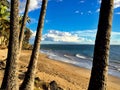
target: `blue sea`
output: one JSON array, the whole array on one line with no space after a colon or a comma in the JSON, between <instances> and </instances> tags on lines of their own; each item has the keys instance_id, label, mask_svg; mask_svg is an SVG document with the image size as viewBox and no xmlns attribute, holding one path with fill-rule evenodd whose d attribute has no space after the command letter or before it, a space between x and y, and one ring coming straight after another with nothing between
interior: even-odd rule
<instances>
[{"instance_id":1,"label":"blue sea","mask_svg":"<svg viewBox=\"0 0 120 90\"><path fill-rule=\"evenodd\" d=\"M94 50L94 45L73 45L57 44L45 44L43 45L42 43L41 48L41 52L47 54L49 58L56 60L57 60L68 63L73 64L73 65L89 69L93 68L92 67L93 54ZM111 75L115 76L120 77L120 45L111 45L110 48L109 63L109 68L108 73Z\"/></svg>"}]
</instances>

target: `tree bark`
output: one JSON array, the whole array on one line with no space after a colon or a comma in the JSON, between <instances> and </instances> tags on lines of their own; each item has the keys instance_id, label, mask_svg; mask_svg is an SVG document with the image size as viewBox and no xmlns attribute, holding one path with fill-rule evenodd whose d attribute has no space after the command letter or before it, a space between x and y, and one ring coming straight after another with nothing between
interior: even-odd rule
<instances>
[{"instance_id":1,"label":"tree bark","mask_svg":"<svg viewBox=\"0 0 120 90\"><path fill-rule=\"evenodd\" d=\"M113 8L114 0L102 0L100 11L99 21L97 34L96 38L94 51L93 64L92 70L91 72L91 76L89 84L88 90L106 90L107 79L108 69L108 61L109 57L110 41L111 32L112 20Z\"/></svg>"},{"instance_id":2,"label":"tree bark","mask_svg":"<svg viewBox=\"0 0 120 90\"><path fill-rule=\"evenodd\" d=\"M9 42L8 53L7 57L6 66L4 74L3 82L2 83L1 89L6 90L18 90L18 86L17 81L18 81L17 79L18 75L17 72L17 68L18 52L18 48L19 44L18 40L19 36L19 8L18 10L19 5L19 1L17 0L11 0L11 5L10 20L10 35Z\"/></svg>"},{"instance_id":3,"label":"tree bark","mask_svg":"<svg viewBox=\"0 0 120 90\"><path fill-rule=\"evenodd\" d=\"M36 70L37 62L38 57L40 49L40 43L42 34L43 24L44 26L44 21L46 10L47 4L47 0L43 0L42 3L42 5L40 15L38 24L37 31L35 39L34 46L31 57L27 72L26 73L23 83L21 85L20 90L33 90L34 88L34 79L36 71L34 70Z\"/></svg>"},{"instance_id":4,"label":"tree bark","mask_svg":"<svg viewBox=\"0 0 120 90\"><path fill-rule=\"evenodd\" d=\"M21 52L23 39L24 37L24 30L26 25L28 12L29 7L30 3L30 0L27 0L24 14L22 21L21 28L20 29L19 42L19 55Z\"/></svg>"}]
</instances>

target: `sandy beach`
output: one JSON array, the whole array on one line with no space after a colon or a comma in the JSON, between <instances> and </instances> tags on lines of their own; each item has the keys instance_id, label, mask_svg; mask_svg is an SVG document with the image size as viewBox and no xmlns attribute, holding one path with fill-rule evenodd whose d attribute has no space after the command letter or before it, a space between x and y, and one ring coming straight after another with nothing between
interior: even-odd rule
<instances>
[{"instance_id":1,"label":"sandy beach","mask_svg":"<svg viewBox=\"0 0 120 90\"><path fill-rule=\"evenodd\" d=\"M53 60L49 59L47 55L43 54L40 53L38 61L37 71L36 73L36 77L38 77L42 80L44 80L44 81L49 83L50 82L54 80L56 81L59 86L65 90L87 90L87 89L89 82L90 74L90 70L83 68L82 68L69 64L58 61ZM23 50L20 57L20 60L18 61L19 65L19 74L23 73L23 71L24 73L26 69L27 71L27 65L28 65L31 52L32 51L27 50ZM108 78L107 90L120 90L120 78L112 76L109 75ZM0 50L0 61L4 60L6 58L7 54L7 49L5 50ZM0 70L0 80L1 78L0 83L1 83L3 76L3 71L5 70ZM21 81L20 79L19 81Z\"/></svg>"}]
</instances>

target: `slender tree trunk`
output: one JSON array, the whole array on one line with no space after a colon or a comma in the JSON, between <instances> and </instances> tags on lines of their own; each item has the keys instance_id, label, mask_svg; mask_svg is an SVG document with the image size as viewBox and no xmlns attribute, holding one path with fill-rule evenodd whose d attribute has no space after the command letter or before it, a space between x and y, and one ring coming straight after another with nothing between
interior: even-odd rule
<instances>
[{"instance_id":1,"label":"slender tree trunk","mask_svg":"<svg viewBox=\"0 0 120 90\"><path fill-rule=\"evenodd\" d=\"M5 71L4 74L4 76L2 84L1 89L6 90L18 90L17 79L17 75L18 77L17 72L17 68L18 52L18 48L19 44L18 40L19 36L19 8L18 10L19 4L19 0L11 0L11 5L10 20L10 34L9 43L8 52Z\"/></svg>"},{"instance_id":2,"label":"slender tree trunk","mask_svg":"<svg viewBox=\"0 0 120 90\"><path fill-rule=\"evenodd\" d=\"M96 38L94 51L93 64L91 75L90 81L89 84L88 90L106 90L107 79L108 69L108 61L109 57L110 41L111 32L112 20L113 8L114 0L102 0L100 11L100 15L99 20L98 29Z\"/></svg>"},{"instance_id":3,"label":"slender tree trunk","mask_svg":"<svg viewBox=\"0 0 120 90\"><path fill-rule=\"evenodd\" d=\"M30 4L30 0L27 0L24 14L22 21L22 22L20 30L19 41L19 55L20 53L22 48L22 44L24 36L24 30L26 25L27 19L28 9Z\"/></svg>"},{"instance_id":4,"label":"slender tree trunk","mask_svg":"<svg viewBox=\"0 0 120 90\"><path fill-rule=\"evenodd\" d=\"M40 49L40 43L42 34L43 24L44 26L44 21L46 10L47 4L47 0L43 0L42 3L42 5L40 15L38 24L37 31L35 39L34 46L31 57L27 72L26 73L23 83L21 85L20 90L33 90L34 86L34 79L36 71L34 70L36 70L37 62L38 57Z\"/></svg>"}]
</instances>

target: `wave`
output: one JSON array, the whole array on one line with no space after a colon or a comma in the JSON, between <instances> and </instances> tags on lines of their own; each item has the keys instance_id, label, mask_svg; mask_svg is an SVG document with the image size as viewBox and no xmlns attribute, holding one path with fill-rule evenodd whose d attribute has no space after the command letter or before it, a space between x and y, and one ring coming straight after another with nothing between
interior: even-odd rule
<instances>
[{"instance_id":1,"label":"wave","mask_svg":"<svg viewBox=\"0 0 120 90\"><path fill-rule=\"evenodd\" d=\"M120 69L116 69L119 71L120 73Z\"/></svg>"},{"instance_id":2,"label":"wave","mask_svg":"<svg viewBox=\"0 0 120 90\"><path fill-rule=\"evenodd\" d=\"M74 60L73 56L69 56L71 55L64 54L64 57L70 60Z\"/></svg>"},{"instance_id":3,"label":"wave","mask_svg":"<svg viewBox=\"0 0 120 90\"><path fill-rule=\"evenodd\" d=\"M74 55L78 58L85 59L86 59L86 57L79 54Z\"/></svg>"},{"instance_id":4,"label":"wave","mask_svg":"<svg viewBox=\"0 0 120 90\"><path fill-rule=\"evenodd\" d=\"M40 52L48 55L48 58L53 59L55 60L64 62L72 64L77 66L82 67L89 69L93 68L92 67L92 59L86 56L86 57L82 55L79 54L73 55L67 53L67 54L55 51L49 50L41 50ZM118 62L114 60L113 60L109 62L109 69L108 73L114 76L120 77L120 64L118 60Z\"/></svg>"}]
</instances>

